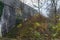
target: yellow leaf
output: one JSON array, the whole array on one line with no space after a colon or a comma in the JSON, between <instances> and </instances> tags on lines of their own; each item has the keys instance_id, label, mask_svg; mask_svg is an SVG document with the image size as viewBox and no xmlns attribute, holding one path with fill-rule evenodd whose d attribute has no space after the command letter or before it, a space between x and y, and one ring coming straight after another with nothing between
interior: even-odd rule
<instances>
[{"instance_id":1,"label":"yellow leaf","mask_svg":"<svg viewBox=\"0 0 60 40\"><path fill-rule=\"evenodd\" d=\"M23 24L20 24L16 27L20 28L22 25Z\"/></svg>"},{"instance_id":2,"label":"yellow leaf","mask_svg":"<svg viewBox=\"0 0 60 40\"><path fill-rule=\"evenodd\" d=\"M40 23L36 22L35 25L36 26L40 26Z\"/></svg>"},{"instance_id":3,"label":"yellow leaf","mask_svg":"<svg viewBox=\"0 0 60 40\"><path fill-rule=\"evenodd\" d=\"M39 16L39 13L35 14L33 15L35 16Z\"/></svg>"}]
</instances>

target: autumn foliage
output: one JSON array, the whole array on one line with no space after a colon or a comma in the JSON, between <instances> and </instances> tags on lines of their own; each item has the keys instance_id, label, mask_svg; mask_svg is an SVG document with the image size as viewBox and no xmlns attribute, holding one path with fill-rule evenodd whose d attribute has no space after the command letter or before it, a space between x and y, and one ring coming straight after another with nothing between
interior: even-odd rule
<instances>
[{"instance_id":1,"label":"autumn foliage","mask_svg":"<svg viewBox=\"0 0 60 40\"><path fill-rule=\"evenodd\" d=\"M44 35L49 38L49 35L51 35L49 34L49 30L48 30L48 23L47 23L47 18L44 17L45 17L39 14L35 14L34 16L31 16L29 18L27 18L28 19L22 22L22 23L17 26L19 29L18 35L20 35L20 37L28 37L28 36L31 37L32 36L33 38L36 37L38 35L38 37L40 37L40 34ZM34 36L33 36L35 34L36 31L38 34ZM49 40L46 38L46 40ZM26 33L26 32L28 32ZM29 35L27 36L27 35ZM28 33L28 34L27 34ZM23 36L22 35L23 35Z\"/></svg>"}]
</instances>

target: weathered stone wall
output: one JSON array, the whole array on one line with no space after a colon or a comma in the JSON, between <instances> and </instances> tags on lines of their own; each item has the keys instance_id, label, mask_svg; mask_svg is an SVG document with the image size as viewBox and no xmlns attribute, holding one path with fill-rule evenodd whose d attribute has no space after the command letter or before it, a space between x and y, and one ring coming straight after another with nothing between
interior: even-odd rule
<instances>
[{"instance_id":1,"label":"weathered stone wall","mask_svg":"<svg viewBox=\"0 0 60 40\"><path fill-rule=\"evenodd\" d=\"M15 8L7 6L8 5L4 5L4 8L2 18L2 35L5 36L6 36L6 35L10 30L11 32L11 29L15 27L16 19L16 15ZM24 18L24 19L34 15L36 12L37 14L37 10L36 10L33 8L21 2L20 3L20 7L22 15L21 17Z\"/></svg>"}]
</instances>

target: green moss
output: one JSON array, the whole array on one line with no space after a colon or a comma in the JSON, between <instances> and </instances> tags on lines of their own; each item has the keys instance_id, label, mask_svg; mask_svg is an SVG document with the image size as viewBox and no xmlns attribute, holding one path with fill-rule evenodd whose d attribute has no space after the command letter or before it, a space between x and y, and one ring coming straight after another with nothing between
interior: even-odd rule
<instances>
[{"instance_id":1,"label":"green moss","mask_svg":"<svg viewBox=\"0 0 60 40\"><path fill-rule=\"evenodd\" d=\"M0 17L1 17L4 5L0 0Z\"/></svg>"}]
</instances>

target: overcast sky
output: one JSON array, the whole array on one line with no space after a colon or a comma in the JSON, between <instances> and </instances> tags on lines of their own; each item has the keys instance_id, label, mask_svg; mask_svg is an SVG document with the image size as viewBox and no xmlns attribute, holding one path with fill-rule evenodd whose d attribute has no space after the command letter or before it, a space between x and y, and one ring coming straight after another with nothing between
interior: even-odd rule
<instances>
[{"instance_id":1,"label":"overcast sky","mask_svg":"<svg viewBox=\"0 0 60 40\"><path fill-rule=\"evenodd\" d=\"M46 1L44 0L40 0L40 6L44 6L41 8L40 7L41 14L45 16L45 17L49 17L47 16L48 12L46 8L46 7L52 3L49 1L47 2L47 0ZM23 0L25 1L22 0L22 2L23 2L29 6L37 10L38 10L38 0ZM48 5L46 4L48 3Z\"/></svg>"},{"instance_id":2,"label":"overcast sky","mask_svg":"<svg viewBox=\"0 0 60 40\"><path fill-rule=\"evenodd\" d=\"M41 14L46 17L48 17L48 15L47 14L49 14L49 10L51 6L50 5L51 5L51 1L50 0L40 0L40 6L41 8L40 9ZM38 0L19 0L23 2L29 6L35 9L38 10ZM57 10L59 7L60 6L60 0L58 0L58 2L57 2ZM41 7L42 6L42 7Z\"/></svg>"}]
</instances>

